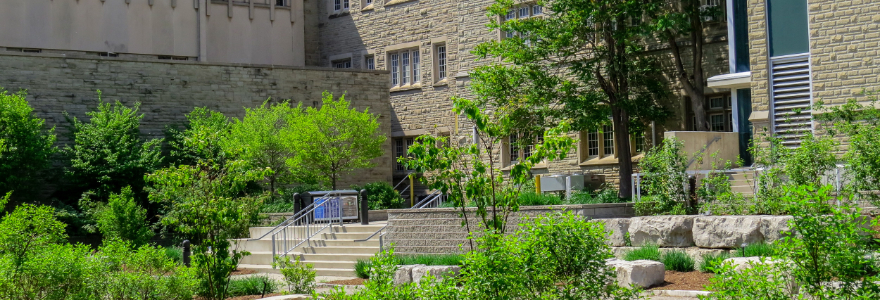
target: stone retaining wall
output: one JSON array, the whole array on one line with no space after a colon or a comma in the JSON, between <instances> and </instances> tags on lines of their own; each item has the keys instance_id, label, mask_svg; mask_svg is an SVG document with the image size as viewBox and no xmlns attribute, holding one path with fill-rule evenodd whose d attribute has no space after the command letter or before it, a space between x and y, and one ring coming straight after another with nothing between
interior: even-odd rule
<instances>
[{"instance_id":1,"label":"stone retaining wall","mask_svg":"<svg viewBox=\"0 0 880 300\"><path fill-rule=\"evenodd\" d=\"M609 244L616 247L631 246L639 246L649 244L654 244L663 247L677 247L681 248L694 247L710 249L731 249L740 247L744 244L751 244L763 242L770 243L780 239L788 229L787 223L791 216L651 216L649 217L622 218L595 220L606 224L606 230L610 233ZM626 241L628 236L630 246Z\"/></svg>"},{"instance_id":2,"label":"stone retaining wall","mask_svg":"<svg viewBox=\"0 0 880 300\"><path fill-rule=\"evenodd\" d=\"M395 253L414 254L429 254L462 253L469 251L467 238L468 234L466 228L461 225L463 220L460 216L460 209L450 208L439 208L435 209L416 209L388 210L388 227L384 242L387 246L393 243L395 247ZM635 216L631 202L619 204L605 204L521 207L520 211L511 215L508 221L508 232L514 232L521 221L526 217L533 217L547 213L563 211L571 211L577 215L590 219L613 218L623 218ZM481 231L475 226L481 222L476 217L475 208L468 208L467 218L472 227L472 233Z\"/></svg>"}]
</instances>

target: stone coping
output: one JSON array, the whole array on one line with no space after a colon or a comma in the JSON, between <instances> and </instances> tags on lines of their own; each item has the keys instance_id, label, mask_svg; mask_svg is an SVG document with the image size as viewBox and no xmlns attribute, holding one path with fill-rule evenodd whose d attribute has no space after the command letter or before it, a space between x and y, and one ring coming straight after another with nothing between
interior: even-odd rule
<instances>
[{"instance_id":1,"label":"stone coping","mask_svg":"<svg viewBox=\"0 0 880 300\"><path fill-rule=\"evenodd\" d=\"M533 206L519 206L519 212L530 211L559 210L572 210L581 209L604 208L624 208L633 207L633 203L606 203L602 204L592 204L570 205ZM460 212L461 208L426 208L424 209L391 209L387 211L390 213L433 213ZM476 207L469 207L464 209L467 212L476 212Z\"/></svg>"},{"instance_id":2,"label":"stone coping","mask_svg":"<svg viewBox=\"0 0 880 300\"><path fill-rule=\"evenodd\" d=\"M113 57L98 57L92 58L68 56L62 53L24 53L4 51L0 53L0 57L5 56L23 56L67 59L76 60L109 61L140 63L173 64L201 66L239 67L248 68L283 69L311 71L324 71L354 73L385 74L390 74L389 70L345 69L326 67L299 66L235 63L209 62L196 61L156 60L141 60ZM159 56L164 54L149 54L131 53L131 54L148 56L153 55Z\"/></svg>"}]
</instances>

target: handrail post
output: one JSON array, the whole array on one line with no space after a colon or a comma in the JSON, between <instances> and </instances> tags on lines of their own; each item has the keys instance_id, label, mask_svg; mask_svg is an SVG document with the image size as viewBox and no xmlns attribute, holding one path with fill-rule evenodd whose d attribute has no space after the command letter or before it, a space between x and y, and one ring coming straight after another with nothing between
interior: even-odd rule
<instances>
[{"instance_id":1,"label":"handrail post","mask_svg":"<svg viewBox=\"0 0 880 300\"><path fill-rule=\"evenodd\" d=\"M276 244L276 238L274 233L272 236L272 258L274 262L276 255L277 257Z\"/></svg>"},{"instance_id":2,"label":"handrail post","mask_svg":"<svg viewBox=\"0 0 880 300\"><path fill-rule=\"evenodd\" d=\"M414 178L412 174L409 174L409 177L410 191L411 207L414 206L415 202L414 201Z\"/></svg>"},{"instance_id":3,"label":"handrail post","mask_svg":"<svg viewBox=\"0 0 880 300\"><path fill-rule=\"evenodd\" d=\"M360 207L361 225L369 225L369 218L368 195L368 191L365 189L360 192Z\"/></svg>"}]
</instances>

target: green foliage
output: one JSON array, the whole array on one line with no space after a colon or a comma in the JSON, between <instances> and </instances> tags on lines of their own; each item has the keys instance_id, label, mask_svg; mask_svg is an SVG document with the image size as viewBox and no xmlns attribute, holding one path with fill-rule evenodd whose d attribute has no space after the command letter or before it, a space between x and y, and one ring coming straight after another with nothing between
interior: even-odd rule
<instances>
[{"instance_id":1,"label":"green foliage","mask_svg":"<svg viewBox=\"0 0 880 300\"><path fill-rule=\"evenodd\" d=\"M246 277L235 278L230 280L229 289L229 296L232 297L252 295L259 295L262 297L268 294L276 292L278 289L278 283L274 280L266 276L248 276Z\"/></svg>"},{"instance_id":2,"label":"green foliage","mask_svg":"<svg viewBox=\"0 0 880 300\"><path fill-rule=\"evenodd\" d=\"M643 175L641 183L643 192L650 196L651 201L643 201L647 198L635 204L636 214L641 215L661 215L670 214L675 215L687 213L689 209L688 202L689 197L686 190L688 179L686 172L688 167L687 154L683 152L683 142L673 138L664 140L661 145L648 151L639 163Z\"/></svg>"},{"instance_id":3,"label":"green foliage","mask_svg":"<svg viewBox=\"0 0 880 300\"><path fill-rule=\"evenodd\" d=\"M83 190L93 191L99 200L106 200L111 193L118 193L123 187L130 186L135 195L140 195L144 186L144 175L155 170L162 163L161 144L163 139L155 139L145 142L141 140L140 122L143 117L139 110L140 103L135 103L134 107L128 107L118 102L113 104L102 101L98 90L99 100L97 111L85 113L91 118L87 123L66 115L71 123L72 144L65 147L63 152L71 162L64 173L71 182Z\"/></svg>"},{"instance_id":4,"label":"green foliage","mask_svg":"<svg viewBox=\"0 0 880 300\"><path fill-rule=\"evenodd\" d=\"M360 278L365 279L369 279L371 265L369 260L364 260L358 259L355 265L355 272L357 277Z\"/></svg>"},{"instance_id":5,"label":"green foliage","mask_svg":"<svg viewBox=\"0 0 880 300\"><path fill-rule=\"evenodd\" d=\"M206 161L210 160L222 163L228 158L222 147L222 141L227 138L230 133L232 124L226 116L219 112L213 111L205 107L198 107L185 116L189 122L183 130L175 129L169 129L168 136L169 134L168 143L171 148L170 154L172 161L176 164L182 164L193 165L200 161Z\"/></svg>"},{"instance_id":6,"label":"green foliage","mask_svg":"<svg viewBox=\"0 0 880 300\"><path fill-rule=\"evenodd\" d=\"M554 195L550 194L538 194L531 192L520 193L518 201L519 206L536 206L557 205L561 205L562 201L559 196Z\"/></svg>"},{"instance_id":7,"label":"green foliage","mask_svg":"<svg viewBox=\"0 0 880 300\"><path fill-rule=\"evenodd\" d=\"M452 254L440 254L436 255L399 255L396 257L399 265L412 265L421 264L431 266L449 266L454 265L459 266L463 264L464 258L462 255Z\"/></svg>"},{"instance_id":8,"label":"green foliage","mask_svg":"<svg viewBox=\"0 0 880 300\"><path fill-rule=\"evenodd\" d=\"M291 133L289 142L295 147L297 155L294 160L288 160L289 167L315 176L321 182L330 183L330 187L335 190L340 176L361 169L375 166L373 160L381 156L385 152L382 148L386 138L379 129L378 116L371 113L366 109L362 112L350 107L350 103L346 101L344 95L335 100L332 94L324 91L321 107L317 109L312 107L306 108L304 119L291 125Z\"/></svg>"},{"instance_id":9,"label":"green foliage","mask_svg":"<svg viewBox=\"0 0 880 300\"><path fill-rule=\"evenodd\" d=\"M62 241L67 238L64 229L66 225L55 218L53 208L46 206L37 206L25 203L16 207L14 211L4 216L0 222L0 255L9 258L14 267L19 267L25 262L29 260L29 256L33 254L34 249L39 249Z\"/></svg>"},{"instance_id":10,"label":"green foliage","mask_svg":"<svg viewBox=\"0 0 880 300\"><path fill-rule=\"evenodd\" d=\"M264 175L272 196L276 195L276 187L281 184L291 183L298 180L287 163L296 156L296 150L290 135L294 125L302 121L302 106L291 107L288 101L274 104L270 104L268 100L259 107L255 108L246 108L246 115L240 120L234 118L230 133L222 142L221 146L223 150L246 162L255 168L267 168L273 171Z\"/></svg>"},{"instance_id":11,"label":"green foliage","mask_svg":"<svg viewBox=\"0 0 880 300\"><path fill-rule=\"evenodd\" d=\"M300 256L297 255L295 261L291 262L289 256L277 257L273 263L273 268L278 268L284 278L285 283L287 283L290 292L297 294L311 294L315 289L316 284L315 282L316 272L311 264L304 263L300 261Z\"/></svg>"},{"instance_id":12,"label":"green foliage","mask_svg":"<svg viewBox=\"0 0 880 300\"><path fill-rule=\"evenodd\" d=\"M730 255L726 253L707 253L702 255L702 261L699 266L699 271L706 273L715 273L721 269L723 263L726 259L730 258Z\"/></svg>"},{"instance_id":13,"label":"green foliage","mask_svg":"<svg viewBox=\"0 0 880 300\"><path fill-rule=\"evenodd\" d=\"M358 191L367 190L368 200L370 210L394 209L401 208L404 200L396 190L387 182L377 182L373 183L368 183L363 186L355 185L351 188Z\"/></svg>"},{"instance_id":14,"label":"green foliage","mask_svg":"<svg viewBox=\"0 0 880 300\"><path fill-rule=\"evenodd\" d=\"M183 249L180 247L172 246L174 247L168 247L164 248L164 250L166 257L167 257L174 262L179 264L183 263Z\"/></svg>"},{"instance_id":15,"label":"green foliage","mask_svg":"<svg viewBox=\"0 0 880 300\"><path fill-rule=\"evenodd\" d=\"M504 115L488 114L479 108L475 102L459 98L454 98L453 113L466 115L476 126L475 138L480 143L464 145L450 142L447 137L422 136L416 139L416 143L409 148L408 153L409 158L402 157L397 160L410 168L426 175L421 178L430 188L442 191L456 207L461 209L463 224L468 232L472 234L472 227L465 211L465 206L476 206L476 215L482 226L495 233L503 233L506 229L505 223L509 215L519 209L519 196L533 181L530 171L535 164L547 160L563 159L575 143L566 133L570 130L565 123L544 132L543 143L535 145L531 157L519 160L508 168L508 175L501 171L502 166L495 155L485 155L495 151L502 141L513 133L514 123ZM473 251L474 245L471 240L470 246Z\"/></svg>"},{"instance_id":16,"label":"green foliage","mask_svg":"<svg viewBox=\"0 0 880 300\"><path fill-rule=\"evenodd\" d=\"M128 242L110 241L101 248L100 252L104 257L104 265L108 267L106 278L106 299L153 299L157 300L166 299L192 299L193 295L198 283L195 269L182 266L167 255L166 250L160 247L145 246L137 247Z\"/></svg>"},{"instance_id":17,"label":"green foliage","mask_svg":"<svg viewBox=\"0 0 880 300\"><path fill-rule=\"evenodd\" d=\"M793 217L789 224L791 231L785 238L777 242L776 256L772 264L764 263L754 264L751 269L734 271L732 265L725 265L713 280L710 289L717 292L711 295L711 299L741 299L756 292L766 296L760 299L873 299L880 295L879 279L872 269L876 262L873 257L872 234L877 234L868 227L877 226L876 221L870 222L861 213L860 209L844 201L841 206L832 205L831 186L785 186L783 201Z\"/></svg>"},{"instance_id":18,"label":"green foliage","mask_svg":"<svg viewBox=\"0 0 880 300\"><path fill-rule=\"evenodd\" d=\"M11 94L0 88L0 194L5 194L10 191L29 192L35 189L34 181L38 179L39 173L49 166L51 156L57 150L53 145L56 140L53 128L46 130L45 125L45 120L36 117L26 98L26 92L22 92Z\"/></svg>"},{"instance_id":19,"label":"green foliage","mask_svg":"<svg viewBox=\"0 0 880 300\"><path fill-rule=\"evenodd\" d=\"M119 239L131 242L135 247L139 247L148 243L154 234L151 229L147 220L147 214L146 210L138 205L134 199L134 195L130 187L125 187L119 194L111 193L107 205L96 215L97 223L97 227L103 235L105 239Z\"/></svg>"},{"instance_id":20,"label":"green foliage","mask_svg":"<svg viewBox=\"0 0 880 300\"><path fill-rule=\"evenodd\" d=\"M744 215L749 211L748 207L750 203L742 194L734 192L731 185L731 178L722 170L717 170L717 165L713 163L713 171L709 173L706 177L702 179L699 187L696 192L699 199L704 202L700 205L700 210L715 215ZM727 162L724 167L725 170L731 168L731 164ZM716 153L711 156L716 158Z\"/></svg>"},{"instance_id":21,"label":"green foliage","mask_svg":"<svg viewBox=\"0 0 880 300\"><path fill-rule=\"evenodd\" d=\"M480 249L465 254L462 272L456 277L437 280L431 276L417 284L393 285L393 276L398 266L392 249L376 255L371 261L372 265L370 279L364 288L348 296L341 288L320 296L329 299L532 299L635 299L640 298L638 289L628 289L617 285L615 272L605 265L605 259L612 257L610 249L605 243L605 232L602 224L588 222L570 213L560 214L550 214L527 220L516 233L507 235L495 234L488 231L480 239Z\"/></svg>"},{"instance_id":22,"label":"green foliage","mask_svg":"<svg viewBox=\"0 0 880 300\"><path fill-rule=\"evenodd\" d=\"M662 256L657 245L648 244L641 246L636 249L628 250L624 255L624 260L630 261L641 260L649 260L661 262Z\"/></svg>"},{"instance_id":23,"label":"green foliage","mask_svg":"<svg viewBox=\"0 0 880 300\"><path fill-rule=\"evenodd\" d=\"M770 244L762 242L751 244L746 245L746 247L734 249L731 254L736 257L773 257L777 256L778 247L774 244Z\"/></svg>"},{"instance_id":24,"label":"green foliage","mask_svg":"<svg viewBox=\"0 0 880 300\"><path fill-rule=\"evenodd\" d=\"M552 128L564 122L569 124L574 131L587 130L594 131L605 125L613 125L618 157L632 157L629 134L643 134L651 121L662 121L671 114L662 105L669 94L657 57L643 54L645 50L643 40L648 34L647 29L655 25L652 18L636 26L617 26L629 19L657 13L663 1L655 0L641 2L609 0L565 0L543 1L545 15L540 18L518 18L506 20L507 11L519 4L511 0L497 0L488 9L488 29L497 32L516 32L517 36L479 44L474 51L478 58L492 62L470 72L472 79L471 88L481 109L491 108L509 119L522 135L537 136L546 128ZM631 198L632 160L622 158L619 162L620 198Z\"/></svg>"},{"instance_id":25,"label":"green foliage","mask_svg":"<svg viewBox=\"0 0 880 300\"><path fill-rule=\"evenodd\" d=\"M267 169L253 169L247 164L241 161L229 161L223 166L201 162L196 166L180 166L163 169L147 176L147 181L151 183L150 200L165 205L165 214L161 216L161 224L181 234L193 242L193 264L199 271L202 295L211 299L225 299L229 281L229 275L236 267L240 259L249 253L231 249L229 239L239 238L247 233L248 228L259 220L258 211L266 195L246 195L248 183L265 178L272 171Z\"/></svg>"},{"instance_id":26,"label":"green foliage","mask_svg":"<svg viewBox=\"0 0 880 300\"><path fill-rule=\"evenodd\" d=\"M673 251L669 251L663 254L661 261L664 265L667 270L671 270L681 272L689 272L694 271L695 267L695 260L684 252L682 251L675 250Z\"/></svg>"}]
</instances>

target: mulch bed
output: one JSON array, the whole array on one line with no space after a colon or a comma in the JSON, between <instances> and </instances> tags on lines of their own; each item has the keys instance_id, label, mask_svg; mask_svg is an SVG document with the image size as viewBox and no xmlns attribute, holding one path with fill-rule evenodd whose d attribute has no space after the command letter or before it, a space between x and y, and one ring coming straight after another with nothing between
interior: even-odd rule
<instances>
[{"instance_id":1,"label":"mulch bed","mask_svg":"<svg viewBox=\"0 0 880 300\"><path fill-rule=\"evenodd\" d=\"M366 281L365 279L359 278L355 278L353 279L343 280L339 280L326 282L327 284L338 285L363 285Z\"/></svg>"},{"instance_id":2,"label":"mulch bed","mask_svg":"<svg viewBox=\"0 0 880 300\"><path fill-rule=\"evenodd\" d=\"M709 279L715 276L711 273L704 273L697 271L688 272L666 271L665 276L665 283L650 288L647 290L685 290L706 291L705 287L709 284Z\"/></svg>"},{"instance_id":3,"label":"mulch bed","mask_svg":"<svg viewBox=\"0 0 880 300\"><path fill-rule=\"evenodd\" d=\"M257 271L256 270L248 269L237 269L229 274L232 276L233 275L245 275L257 273Z\"/></svg>"},{"instance_id":4,"label":"mulch bed","mask_svg":"<svg viewBox=\"0 0 880 300\"><path fill-rule=\"evenodd\" d=\"M257 295L240 296L227 298L226 300L251 300L260 299L268 297L279 296L284 295L280 293L273 293L271 294L266 294L265 296Z\"/></svg>"}]
</instances>

